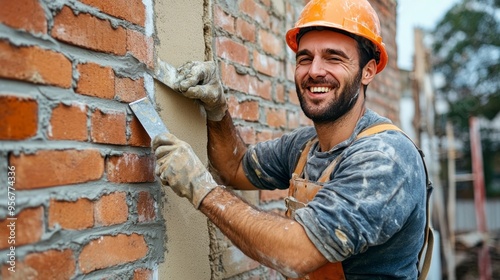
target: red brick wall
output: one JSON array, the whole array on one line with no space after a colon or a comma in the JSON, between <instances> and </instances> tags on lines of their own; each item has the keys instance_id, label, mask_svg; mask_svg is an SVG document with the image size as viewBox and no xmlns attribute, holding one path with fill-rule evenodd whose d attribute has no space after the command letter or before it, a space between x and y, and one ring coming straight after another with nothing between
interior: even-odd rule
<instances>
[{"instance_id":1,"label":"red brick wall","mask_svg":"<svg viewBox=\"0 0 500 280\"><path fill-rule=\"evenodd\" d=\"M146 96L144 76L148 67L152 69L153 53L152 36L145 33L146 8L142 1L83 1L0 0L0 255L2 279L68 279L78 277L132 279L152 279L154 267L163 260L165 227L157 208L162 193L153 176L154 162L149 146L150 139L129 110L127 103ZM8 225L16 225L12 232ZM16 189L8 189L9 184Z\"/></svg>"},{"instance_id":2,"label":"red brick wall","mask_svg":"<svg viewBox=\"0 0 500 280\"><path fill-rule=\"evenodd\" d=\"M87 276L91 278L151 279L157 263L163 261L165 226L158 212L162 192L152 176L154 161L149 148L150 140L128 108L127 103L146 95L147 69L153 67L153 34L146 34L146 0L118 1L89 0L73 1L22 0L16 1L0 0L0 258L2 279L22 279L37 274L39 279L66 279ZM222 78L227 89L230 109L241 134L247 144L272 139L300 126L312 124L301 112L293 83L294 55L286 46L283 35L294 23L306 0L245 0L231 1L215 0L210 8L213 13L213 42L214 58L219 62ZM397 121L399 92L396 63L395 28L395 0L371 0L381 16L384 37L390 56L389 65L369 87L368 106ZM260 279L263 273L269 278L279 278L278 274L245 257L216 230L212 229L211 257L212 279ZM279 212L283 210L282 200L287 191L262 191L252 199L263 208ZM10 253L14 252L16 273L9 271ZM8 226L13 223L17 229L11 232ZM12 203L12 214L5 205ZM16 190L8 190L9 181Z\"/></svg>"},{"instance_id":3,"label":"red brick wall","mask_svg":"<svg viewBox=\"0 0 500 280\"><path fill-rule=\"evenodd\" d=\"M295 56L288 48L284 39L285 32L292 27L307 0L292 0L288 1L258 0L224 1L216 0L213 7L214 39L213 46L215 58L219 62L222 79L228 91L229 109L246 144L253 144L259 141L272 139L300 126L312 124L301 111L295 90L293 76ZM380 15L385 42L390 58L388 66L369 87L368 98L368 107L398 122L399 89L395 39L396 13L396 0L372 0L371 3ZM226 279L260 279L258 274L276 276L277 272L270 270L247 258L228 241L215 231L212 242L216 244L212 253L214 276ZM258 200L254 202L265 209L281 212L284 208L283 198L287 195L287 191L260 191Z\"/></svg>"}]
</instances>

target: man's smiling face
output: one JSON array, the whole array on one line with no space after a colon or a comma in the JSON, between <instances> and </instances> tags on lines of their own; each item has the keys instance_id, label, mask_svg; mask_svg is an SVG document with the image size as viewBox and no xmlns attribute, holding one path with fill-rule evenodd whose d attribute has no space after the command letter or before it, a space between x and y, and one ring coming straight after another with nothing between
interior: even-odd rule
<instances>
[{"instance_id":1,"label":"man's smiling face","mask_svg":"<svg viewBox=\"0 0 500 280\"><path fill-rule=\"evenodd\" d=\"M323 123L335 121L348 112L353 106L359 96L361 85L361 71L359 65L358 42L352 38L336 32L327 30L319 31L314 30L308 32L301 37L296 57L295 83L298 96L302 109L307 117L311 119L316 123Z\"/></svg>"}]
</instances>

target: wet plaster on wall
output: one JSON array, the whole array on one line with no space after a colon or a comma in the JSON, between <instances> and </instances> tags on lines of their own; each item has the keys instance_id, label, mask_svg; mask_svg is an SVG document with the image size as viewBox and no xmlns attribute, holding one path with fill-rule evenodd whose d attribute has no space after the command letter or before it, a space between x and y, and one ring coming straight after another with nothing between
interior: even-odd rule
<instances>
[{"instance_id":1,"label":"wet plaster on wall","mask_svg":"<svg viewBox=\"0 0 500 280\"><path fill-rule=\"evenodd\" d=\"M166 186L164 199L161 207L167 230L165 261L159 268L159 279L211 279L211 275L209 259L209 240L207 219L184 198L180 198ZM163 0L154 1L156 40L155 53L158 58L177 67L190 60L205 60L204 14L205 10L203 0L172 1ZM207 162L206 149L206 120L199 106L193 101L183 97L160 83L155 82L155 100L163 120L171 132L181 139L188 142L203 162Z\"/></svg>"}]
</instances>

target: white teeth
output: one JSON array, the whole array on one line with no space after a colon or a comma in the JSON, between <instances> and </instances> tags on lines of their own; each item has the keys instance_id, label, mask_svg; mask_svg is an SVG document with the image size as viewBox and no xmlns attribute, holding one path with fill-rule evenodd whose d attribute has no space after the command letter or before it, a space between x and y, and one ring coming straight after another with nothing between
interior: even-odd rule
<instances>
[{"instance_id":1,"label":"white teeth","mask_svg":"<svg viewBox=\"0 0 500 280\"><path fill-rule=\"evenodd\" d=\"M311 87L310 90L311 92L318 93L325 93L331 90L331 88L327 87Z\"/></svg>"}]
</instances>

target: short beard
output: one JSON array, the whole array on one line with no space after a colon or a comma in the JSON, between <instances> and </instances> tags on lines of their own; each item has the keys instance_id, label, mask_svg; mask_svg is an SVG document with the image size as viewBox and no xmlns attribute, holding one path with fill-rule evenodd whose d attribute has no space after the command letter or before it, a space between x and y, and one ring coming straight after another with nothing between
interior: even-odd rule
<instances>
[{"instance_id":1,"label":"short beard","mask_svg":"<svg viewBox=\"0 0 500 280\"><path fill-rule=\"evenodd\" d=\"M299 101L302 109L306 117L310 118L314 123L318 124L322 124L334 122L340 119L347 113L351 110L359 97L360 89L361 87L362 71L358 71L357 75L355 76L353 80L347 82L343 91L339 95L337 99L332 100L325 110L320 111L316 111L312 108L307 107L307 105L303 97L297 82L296 83L296 90ZM301 87L305 89L305 86Z\"/></svg>"}]
</instances>

